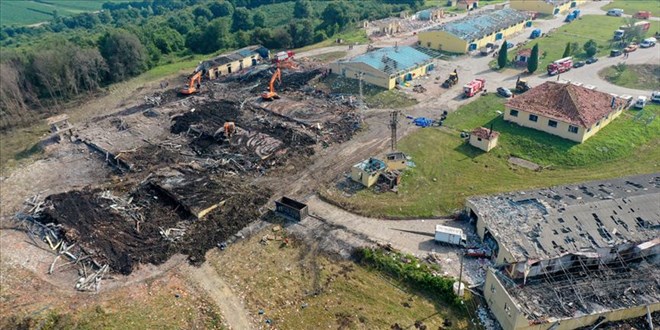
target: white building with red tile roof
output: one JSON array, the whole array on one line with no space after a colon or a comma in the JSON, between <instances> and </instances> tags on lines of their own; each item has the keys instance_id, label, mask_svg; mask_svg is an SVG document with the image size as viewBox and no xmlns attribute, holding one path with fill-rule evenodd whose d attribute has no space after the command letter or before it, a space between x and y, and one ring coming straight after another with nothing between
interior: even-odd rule
<instances>
[{"instance_id":1,"label":"white building with red tile roof","mask_svg":"<svg viewBox=\"0 0 660 330\"><path fill-rule=\"evenodd\" d=\"M568 83L546 82L519 96L514 97L507 102L504 117L506 121L513 122L521 126L532 128L581 143L585 141L622 113L627 101L607 93Z\"/></svg>"}]
</instances>

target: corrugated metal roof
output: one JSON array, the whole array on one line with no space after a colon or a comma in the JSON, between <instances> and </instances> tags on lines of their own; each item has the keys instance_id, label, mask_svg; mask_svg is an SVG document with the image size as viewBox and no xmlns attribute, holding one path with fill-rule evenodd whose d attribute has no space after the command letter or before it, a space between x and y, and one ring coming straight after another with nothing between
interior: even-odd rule
<instances>
[{"instance_id":1,"label":"corrugated metal roof","mask_svg":"<svg viewBox=\"0 0 660 330\"><path fill-rule=\"evenodd\" d=\"M481 38L527 20L527 15L522 12L508 8L497 10L487 11L480 14L466 17L434 28L428 30L445 31L463 40L470 41Z\"/></svg>"},{"instance_id":2,"label":"corrugated metal roof","mask_svg":"<svg viewBox=\"0 0 660 330\"><path fill-rule=\"evenodd\" d=\"M400 47L387 47L372 51L349 60L347 62L351 63L360 62L368 65L378 70L389 74L393 74L398 72L405 71L430 62L432 58L412 47L406 46Z\"/></svg>"}]
</instances>

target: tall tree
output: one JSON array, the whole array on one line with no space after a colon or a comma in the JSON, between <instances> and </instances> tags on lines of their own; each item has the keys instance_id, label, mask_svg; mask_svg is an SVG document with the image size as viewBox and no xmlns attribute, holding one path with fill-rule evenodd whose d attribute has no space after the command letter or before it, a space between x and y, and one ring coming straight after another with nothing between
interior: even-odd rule
<instances>
[{"instance_id":1,"label":"tall tree","mask_svg":"<svg viewBox=\"0 0 660 330\"><path fill-rule=\"evenodd\" d=\"M296 0L295 4L294 5L294 17L297 18L310 18L313 14L313 8L311 2L308 0Z\"/></svg>"},{"instance_id":2,"label":"tall tree","mask_svg":"<svg viewBox=\"0 0 660 330\"><path fill-rule=\"evenodd\" d=\"M507 52L508 48L507 45L507 41L505 40L502 45L499 51L498 58L498 66L500 69L505 67L507 64L508 60L508 56Z\"/></svg>"},{"instance_id":3,"label":"tall tree","mask_svg":"<svg viewBox=\"0 0 660 330\"><path fill-rule=\"evenodd\" d=\"M597 43L593 40L591 39L585 43L583 47L587 55L587 57L593 57L597 52Z\"/></svg>"},{"instance_id":4,"label":"tall tree","mask_svg":"<svg viewBox=\"0 0 660 330\"><path fill-rule=\"evenodd\" d=\"M253 19L254 27L260 28L258 27L265 27L266 25L266 16L263 11L260 10L256 10L253 16Z\"/></svg>"},{"instance_id":5,"label":"tall tree","mask_svg":"<svg viewBox=\"0 0 660 330\"><path fill-rule=\"evenodd\" d=\"M571 43L569 42L567 42L562 58L563 58L567 57L571 55Z\"/></svg>"},{"instance_id":6,"label":"tall tree","mask_svg":"<svg viewBox=\"0 0 660 330\"><path fill-rule=\"evenodd\" d=\"M232 16L234 12L234 8L232 4L230 2L226 1L215 1L209 5L209 8L215 17L221 17Z\"/></svg>"},{"instance_id":7,"label":"tall tree","mask_svg":"<svg viewBox=\"0 0 660 330\"><path fill-rule=\"evenodd\" d=\"M233 18L232 31L245 30L251 30L254 26L252 16L249 10L245 8L238 8L234 11Z\"/></svg>"},{"instance_id":8,"label":"tall tree","mask_svg":"<svg viewBox=\"0 0 660 330\"><path fill-rule=\"evenodd\" d=\"M538 44L535 44L532 49L530 57L528 60L527 65L527 69L529 73L533 73L538 69L539 57L539 49Z\"/></svg>"},{"instance_id":9,"label":"tall tree","mask_svg":"<svg viewBox=\"0 0 660 330\"><path fill-rule=\"evenodd\" d=\"M144 72L148 66L148 55L145 47L135 35L131 34L124 30L113 30L103 35L99 41L99 50L108 65L109 75L109 80L113 82L120 81Z\"/></svg>"}]
</instances>

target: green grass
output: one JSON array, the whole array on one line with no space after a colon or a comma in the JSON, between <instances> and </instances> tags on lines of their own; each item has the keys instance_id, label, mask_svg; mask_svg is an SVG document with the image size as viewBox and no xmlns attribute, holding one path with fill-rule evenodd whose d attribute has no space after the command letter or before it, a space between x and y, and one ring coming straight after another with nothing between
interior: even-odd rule
<instances>
[{"instance_id":1,"label":"green grass","mask_svg":"<svg viewBox=\"0 0 660 330\"><path fill-rule=\"evenodd\" d=\"M640 65L630 65L622 64L620 65L615 65L604 69L599 72L599 75L604 79L616 85L634 89L649 90L660 90L660 65L652 65L648 64Z\"/></svg>"},{"instance_id":2,"label":"green grass","mask_svg":"<svg viewBox=\"0 0 660 330\"><path fill-rule=\"evenodd\" d=\"M59 16L69 16L81 13L100 10L105 0L77 0L73 1L69 0L26 1L7 0L5 1L0 1L0 25L27 25L47 21L53 18L53 11L57 10ZM124 2L129 0L113 0L110 2Z\"/></svg>"},{"instance_id":3,"label":"green grass","mask_svg":"<svg viewBox=\"0 0 660 330\"><path fill-rule=\"evenodd\" d=\"M660 168L660 119L656 118L648 127L643 120L633 120L640 112L628 110L583 144L578 144L544 133L503 122L496 112L503 109L502 100L493 95L481 97L448 117L445 124L451 127L442 129L431 128L421 129L398 142L399 149L412 157L416 167L404 173L398 194L376 194L369 190L362 190L350 198L334 188L320 192L323 196L341 204L350 210L370 216L401 217L424 217L445 215L460 209L468 196L534 188L643 173L657 172ZM497 148L487 153L466 144L459 136L457 129L471 129L478 126L489 127L491 122L501 134ZM507 161L510 154L546 165L551 164L556 165L538 172L512 166ZM653 114L660 115L660 105L647 105L641 116L648 120Z\"/></svg>"},{"instance_id":4,"label":"green grass","mask_svg":"<svg viewBox=\"0 0 660 330\"><path fill-rule=\"evenodd\" d=\"M324 62L330 62L344 57L348 54L347 53L346 51L334 51L336 52L331 52L317 55L315 56L311 56L311 58Z\"/></svg>"},{"instance_id":5,"label":"green grass","mask_svg":"<svg viewBox=\"0 0 660 330\"><path fill-rule=\"evenodd\" d=\"M660 5L657 0L614 0L613 2L601 8L606 11L610 9L617 8L623 9L625 14L633 15L639 11L651 11L653 16L660 16Z\"/></svg>"},{"instance_id":6,"label":"green grass","mask_svg":"<svg viewBox=\"0 0 660 330\"><path fill-rule=\"evenodd\" d=\"M578 53L573 56L579 60L587 57L582 47L588 40L593 39L598 45L598 50L596 57L608 55L611 49L616 48L612 41L613 31L625 24L625 19L620 17L612 17L601 15L585 15L580 19L568 24L562 26L553 32L543 37L529 42L525 47L531 48L534 44L538 43L541 56L539 67L539 72L545 72L544 68L551 62L561 58L568 42L577 42L579 45ZM651 27L647 34L649 35L660 29L660 22L656 21L651 21ZM509 51L509 59L512 60L515 56L516 50ZM547 52L545 57L542 56L543 52ZM542 31L546 33L549 31Z\"/></svg>"},{"instance_id":7,"label":"green grass","mask_svg":"<svg viewBox=\"0 0 660 330\"><path fill-rule=\"evenodd\" d=\"M418 104L417 100L398 90L388 90L365 83L363 85L363 93L365 102L369 108L403 108ZM349 94L359 96L359 84L358 80L345 78L334 74L319 82L319 87L333 93Z\"/></svg>"},{"instance_id":8,"label":"green grass","mask_svg":"<svg viewBox=\"0 0 660 330\"><path fill-rule=\"evenodd\" d=\"M335 35L325 40L318 43L306 46L295 50L298 53L315 49L326 47L335 46L340 46L334 41L340 38L344 40L343 46L344 44L347 48L349 44L353 44L357 43L360 44L368 42L369 40L364 29L356 29L344 32Z\"/></svg>"}]
</instances>

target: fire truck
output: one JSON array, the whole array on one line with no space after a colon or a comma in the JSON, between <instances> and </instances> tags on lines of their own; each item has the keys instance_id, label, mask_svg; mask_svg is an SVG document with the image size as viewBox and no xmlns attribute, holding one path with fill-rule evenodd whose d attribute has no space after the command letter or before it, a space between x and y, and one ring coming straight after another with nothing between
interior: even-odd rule
<instances>
[{"instance_id":1,"label":"fire truck","mask_svg":"<svg viewBox=\"0 0 660 330\"><path fill-rule=\"evenodd\" d=\"M548 75L552 76L561 73L568 71L571 69L573 64L572 57L567 57L555 61L551 63L547 66L547 69Z\"/></svg>"},{"instance_id":2,"label":"fire truck","mask_svg":"<svg viewBox=\"0 0 660 330\"><path fill-rule=\"evenodd\" d=\"M479 78L473 80L467 84L463 86L464 96L466 99L475 95L480 91L484 89L485 85L485 79Z\"/></svg>"}]
</instances>

